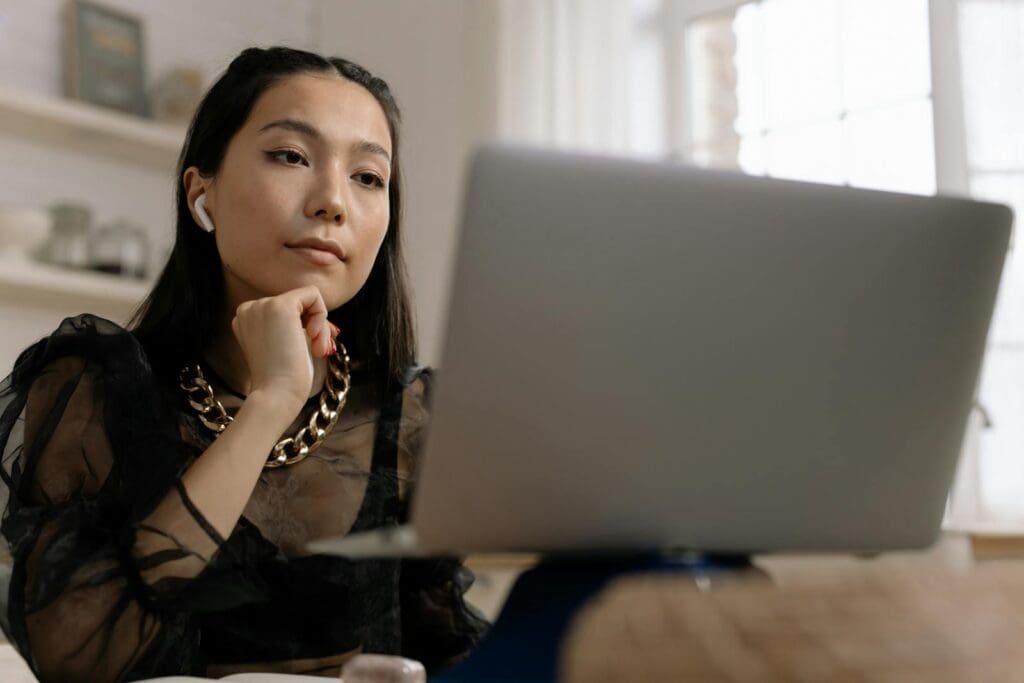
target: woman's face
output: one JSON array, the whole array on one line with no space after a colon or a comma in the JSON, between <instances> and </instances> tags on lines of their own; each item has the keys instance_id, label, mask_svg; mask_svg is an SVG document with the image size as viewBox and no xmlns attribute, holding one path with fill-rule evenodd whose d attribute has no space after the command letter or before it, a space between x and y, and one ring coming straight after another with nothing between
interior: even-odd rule
<instances>
[{"instance_id":1,"label":"woman's face","mask_svg":"<svg viewBox=\"0 0 1024 683\"><path fill-rule=\"evenodd\" d=\"M202 180L194 166L184 176L192 216L196 217L194 199L205 189L205 207L215 227L214 235L223 266L230 312L245 300L276 295L307 284L318 287L329 311L350 300L365 284L385 236L389 220L389 194L391 138L385 114L373 95L358 84L334 75L294 75L274 84L259 97L247 121L230 141L222 166L215 178ZM341 259L325 250L298 247L298 243L311 238L335 243L342 252Z\"/></svg>"}]
</instances>

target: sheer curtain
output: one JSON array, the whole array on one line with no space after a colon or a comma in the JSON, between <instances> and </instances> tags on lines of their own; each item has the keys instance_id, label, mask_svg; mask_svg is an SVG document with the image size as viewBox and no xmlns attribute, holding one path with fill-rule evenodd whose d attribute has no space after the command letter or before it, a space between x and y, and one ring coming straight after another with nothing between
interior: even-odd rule
<instances>
[{"instance_id":1,"label":"sheer curtain","mask_svg":"<svg viewBox=\"0 0 1024 683\"><path fill-rule=\"evenodd\" d=\"M639 69L637 63L645 59L656 71L658 64L639 43L634 15L641 3L637 0L499 0L498 115L499 136L506 140L561 148L610 153L631 153L650 132L650 119L661 111L659 105L648 100L658 89L645 87L641 81L656 78L656 73Z\"/></svg>"}]
</instances>

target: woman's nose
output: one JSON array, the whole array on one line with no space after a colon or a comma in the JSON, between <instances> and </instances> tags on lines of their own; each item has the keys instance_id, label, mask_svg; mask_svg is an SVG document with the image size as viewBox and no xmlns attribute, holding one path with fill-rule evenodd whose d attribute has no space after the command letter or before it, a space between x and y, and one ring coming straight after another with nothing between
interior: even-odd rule
<instances>
[{"instance_id":1,"label":"woman's nose","mask_svg":"<svg viewBox=\"0 0 1024 683\"><path fill-rule=\"evenodd\" d=\"M335 178L324 178L311 198L311 205L314 209L314 216L318 218L325 218L337 224L344 222L347 218L346 210L347 204L342 181Z\"/></svg>"},{"instance_id":2,"label":"woman's nose","mask_svg":"<svg viewBox=\"0 0 1024 683\"><path fill-rule=\"evenodd\" d=\"M318 217L328 217L338 224L343 223L343 211L340 206L338 207L334 207L330 209L320 209L314 214Z\"/></svg>"}]
</instances>

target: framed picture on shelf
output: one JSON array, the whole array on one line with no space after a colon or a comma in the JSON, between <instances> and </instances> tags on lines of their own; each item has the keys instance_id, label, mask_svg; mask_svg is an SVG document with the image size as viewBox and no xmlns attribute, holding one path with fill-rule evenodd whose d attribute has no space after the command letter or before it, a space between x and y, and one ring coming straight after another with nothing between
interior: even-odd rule
<instances>
[{"instance_id":1,"label":"framed picture on shelf","mask_svg":"<svg viewBox=\"0 0 1024 683\"><path fill-rule=\"evenodd\" d=\"M143 117L149 116L145 87L144 60L144 39L141 21L138 17L85 0L68 0L65 7L64 66L65 96Z\"/></svg>"}]
</instances>

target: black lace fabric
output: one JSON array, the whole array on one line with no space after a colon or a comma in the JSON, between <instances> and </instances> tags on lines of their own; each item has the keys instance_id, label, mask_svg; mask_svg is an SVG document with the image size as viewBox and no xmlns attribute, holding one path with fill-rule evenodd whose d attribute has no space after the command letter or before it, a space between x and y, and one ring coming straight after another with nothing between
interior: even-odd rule
<instances>
[{"instance_id":1,"label":"black lace fabric","mask_svg":"<svg viewBox=\"0 0 1024 683\"><path fill-rule=\"evenodd\" d=\"M263 471L240 520L227 539L220 537L189 497L179 477L214 439L191 411L180 389L156 378L135 336L109 320L83 313L63 321L54 333L27 348L0 387L0 426L2 531L12 566L8 593L0 596L0 625L41 681L121 681L175 674L218 676L249 670L337 676L344 661L360 652L400 654L422 660L430 671L440 670L464 657L485 631L488 623L463 598L474 577L456 558L356 561L306 552L307 540L405 522L410 488L428 416L432 370L409 367L401 387L382 393L355 382L338 423L321 447L297 465ZM244 399L203 368L229 415L237 412ZM285 434L296 432L318 400L313 396Z\"/></svg>"}]
</instances>

